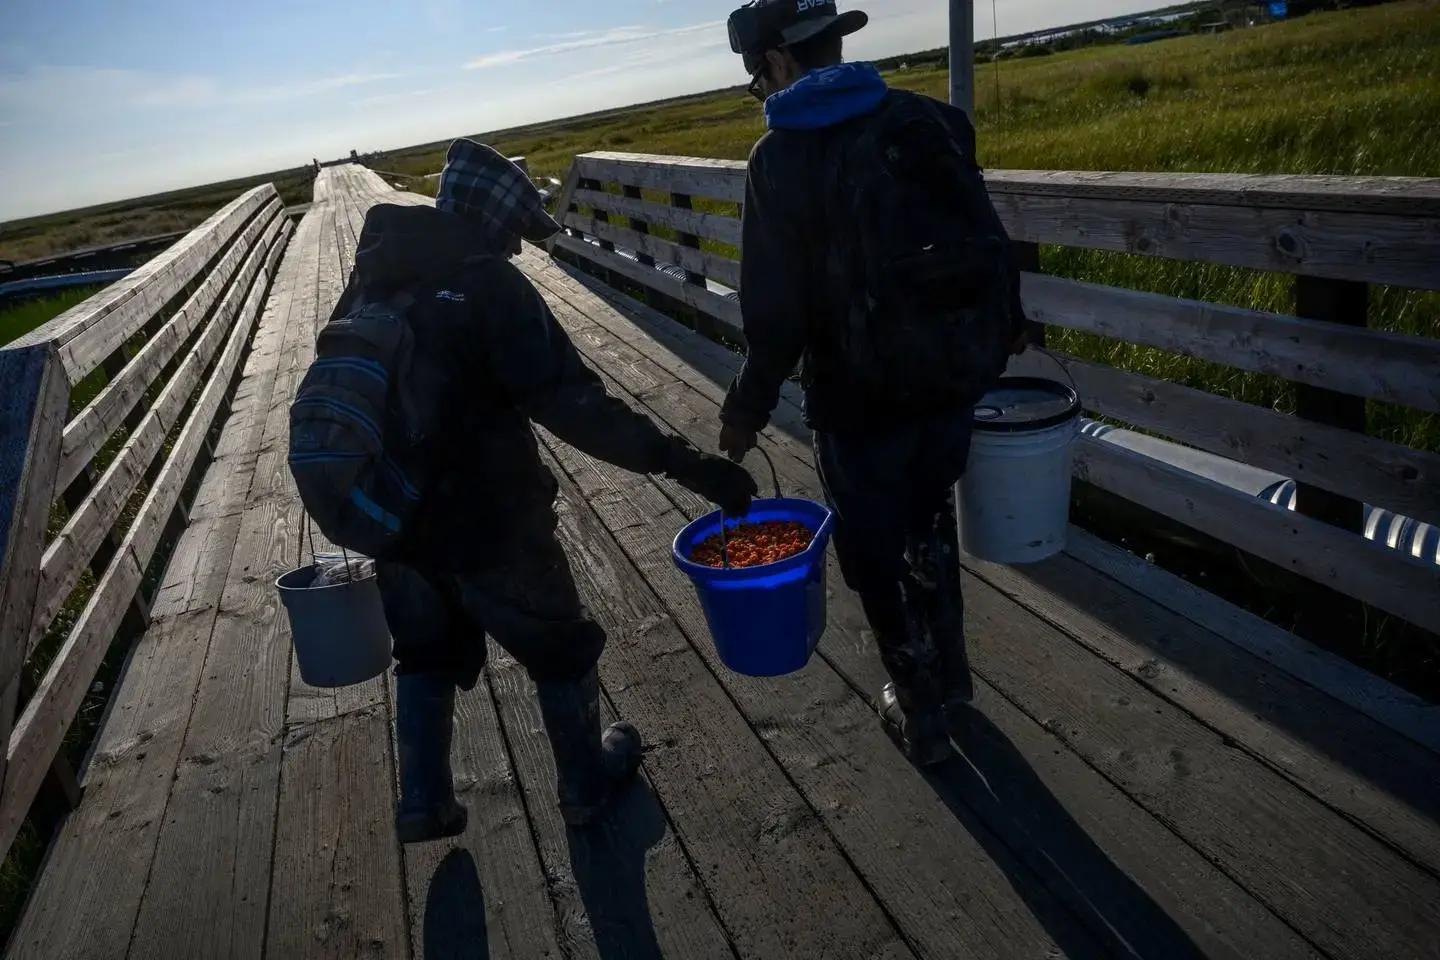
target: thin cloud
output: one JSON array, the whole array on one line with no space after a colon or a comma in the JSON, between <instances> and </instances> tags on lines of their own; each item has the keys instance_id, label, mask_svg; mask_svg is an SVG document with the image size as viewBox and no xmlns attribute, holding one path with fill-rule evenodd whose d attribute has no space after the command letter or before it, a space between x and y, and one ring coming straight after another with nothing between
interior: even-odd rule
<instances>
[{"instance_id":1,"label":"thin cloud","mask_svg":"<svg viewBox=\"0 0 1440 960\"><path fill-rule=\"evenodd\" d=\"M698 32L719 29L724 22L714 21L661 31L649 31L637 26L620 27L581 35L574 39L527 49L507 50L475 57L464 65L464 69L485 69L504 66L527 60L601 47L617 47L657 40L665 40Z\"/></svg>"}]
</instances>

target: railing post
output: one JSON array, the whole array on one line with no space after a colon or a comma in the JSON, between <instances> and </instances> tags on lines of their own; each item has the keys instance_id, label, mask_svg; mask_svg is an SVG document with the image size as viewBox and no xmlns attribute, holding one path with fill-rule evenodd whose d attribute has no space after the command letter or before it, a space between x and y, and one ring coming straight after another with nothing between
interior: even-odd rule
<instances>
[{"instance_id":1,"label":"railing post","mask_svg":"<svg viewBox=\"0 0 1440 960\"><path fill-rule=\"evenodd\" d=\"M648 235L649 231L647 221L632 217L628 219L630 228L639 233ZM629 199L641 200L644 196L639 186L625 185L623 189L623 195ZM653 267L656 263L652 256L637 251L639 261L643 266Z\"/></svg>"},{"instance_id":2,"label":"railing post","mask_svg":"<svg viewBox=\"0 0 1440 960\"><path fill-rule=\"evenodd\" d=\"M69 383L55 347L49 343L0 351L0 385L5 402L0 404L0 744L9 744L38 593L40 570L69 401ZM4 756L0 754L0 783L4 780Z\"/></svg>"},{"instance_id":3,"label":"railing post","mask_svg":"<svg viewBox=\"0 0 1440 960\"><path fill-rule=\"evenodd\" d=\"M712 318L701 310L695 309L691 311L694 318L694 330L708 337L713 337L716 333L716 326ZM701 242L699 236L681 232L676 235L679 246L697 250L701 249ZM693 210L692 197L688 194L671 192L671 203L676 209ZM705 274L685 269L685 283L703 288L707 287Z\"/></svg>"},{"instance_id":4,"label":"railing post","mask_svg":"<svg viewBox=\"0 0 1440 960\"><path fill-rule=\"evenodd\" d=\"M1296 315L1302 318L1360 327L1367 326L1368 288L1365 283L1299 275L1295 281ZM1366 404L1363 398L1304 384L1295 384L1296 415L1301 418L1362 434L1366 433ZM1296 512L1359 534L1363 532L1364 511L1362 502L1296 481Z\"/></svg>"},{"instance_id":5,"label":"railing post","mask_svg":"<svg viewBox=\"0 0 1440 960\"><path fill-rule=\"evenodd\" d=\"M1018 267L1022 272L1041 273L1040 251L1038 243L1027 241L1012 241L1011 245L1015 256ZM1046 347L1046 329L1044 324L1039 322L1031 322L1030 327L1031 343L1036 346Z\"/></svg>"}]
</instances>

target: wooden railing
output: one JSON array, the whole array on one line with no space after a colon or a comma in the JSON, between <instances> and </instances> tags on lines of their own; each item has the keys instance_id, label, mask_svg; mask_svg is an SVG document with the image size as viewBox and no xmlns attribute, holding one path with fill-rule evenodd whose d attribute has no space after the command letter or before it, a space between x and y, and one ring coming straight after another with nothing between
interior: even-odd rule
<instances>
[{"instance_id":1,"label":"wooden railing","mask_svg":"<svg viewBox=\"0 0 1440 960\"><path fill-rule=\"evenodd\" d=\"M7 851L40 793L59 790L61 803L76 800L75 778L60 753L66 737L116 636L143 630L149 619L143 579L171 529L185 521L182 491L208 448L208 435L238 376L238 366L292 225L273 186L263 185L240 196L159 256L116 284L0 350L0 732L6 745L0 791L0 853ZM67 604L75 618L68 631L51 631ZM57 648L48 663L34 663L37 647ZM80 586L87 569L94 581Z\"/></svg>"},{"instance_id":2,"label":"wooden railing","mask_svg":"<svg viewBox=\"0 0 1440 960\"><path fill-rule=\"evenodd\" d=\"M994 201L1022 257L1025 309L1035 321L1282 378L1295 384L1295 416L1062 353L1089 412L1298 481L1296 509L1288 510L1178 467L1085 435L1076 448L1078 478L1425 629L1440 633L1440 567L1361 536L1364 503L1434 524L1440 523L1440 455L1365 435L1365 400L1372 399L1432 413L1440 411L1440 340L1365 328L1368 284L1440 290L1440 180L1411 179L992 171L985 177ZM687 306L733 340L743 342L740 303L706 281L738 290L745 165L738 162L604 152L578 156L558 201L565 232L551 246ZM1284 272L1295 277L1295 316L1204 302L1038 274L1040 243ZM616 247L685 269L683 281L615 251ZM1011 369L1057 372L1032 352Z\"/></svg>"}]
</instances>

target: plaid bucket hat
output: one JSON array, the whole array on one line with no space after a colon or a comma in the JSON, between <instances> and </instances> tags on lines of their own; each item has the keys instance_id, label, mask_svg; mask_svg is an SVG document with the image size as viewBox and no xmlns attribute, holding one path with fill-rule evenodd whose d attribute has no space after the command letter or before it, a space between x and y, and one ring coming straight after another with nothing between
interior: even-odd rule
<instances>
[{"instance_id":1,"label":"plaid bucket hat","mask_svg":"<svg viewBox=\"0 0 1440 960\"><path fill-rule=\"evenodd\" d=\"M561 230L561 226L545 210L541 196L528 177L518 166L490 146L459 138L449 147L445 165L440 175L435 204L437 210L457 215L480 226L499 241L517 234L533 243L541 243Z\"/></svg>"}]
</instances>

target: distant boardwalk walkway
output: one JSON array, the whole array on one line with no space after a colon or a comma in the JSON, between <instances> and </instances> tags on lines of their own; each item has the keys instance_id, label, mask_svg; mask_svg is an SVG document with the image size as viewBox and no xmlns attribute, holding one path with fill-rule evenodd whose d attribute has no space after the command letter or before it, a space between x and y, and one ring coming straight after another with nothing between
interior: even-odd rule
<instances>
[{"instance_id":1,"label":"distant boardwalk walkway","mask_svg":"<svg viewBox=\"0 0 1440 960\"><path fill-rule=\"evenodd\" d=\"M283 254L209 469L84 777L84 801L65 821L10 944L7 958L186 960L237 958L961 958L1019 960L1067 958L1420 960L1440 956L1440 756L1212 632L1247 633L1255 650L1277 631L1209 597L1213 617L1188 617L1132 588L1138 577L1169 592L1194 589L1078 532L1067 554L1023 570L967 562L965 602L978 687L975 709L956 736L965 754L926 776L908 764L883 733L872 707L884 674L857 604L832 568L829 629L813 664L795 676L762 682L728 673L718 661L693 593L668 556L673 533L707 506L666 480L628 475L539 433L561 485L560 525L586 598L611 636L601 667L607 711L636 721L649 745L642 779L601 829L567 833L553 802L553 763L526 675L496 648L481 684L460 699L454 764L471 825L456 841L402 849L393 837L392 687L387 680L331 692L302 684L271 580L296 561L301 513L285 463L288 405L313 351L313 337L341 292L366 210L376 202L423 203L354 164L321 170L314 199ZM518 260L609 388L665 425L713 449L717 404L739 357L533 248ZM789 392L765 440L788 492L819 496L794 393Z\"/></svg>"}]
</instances>

